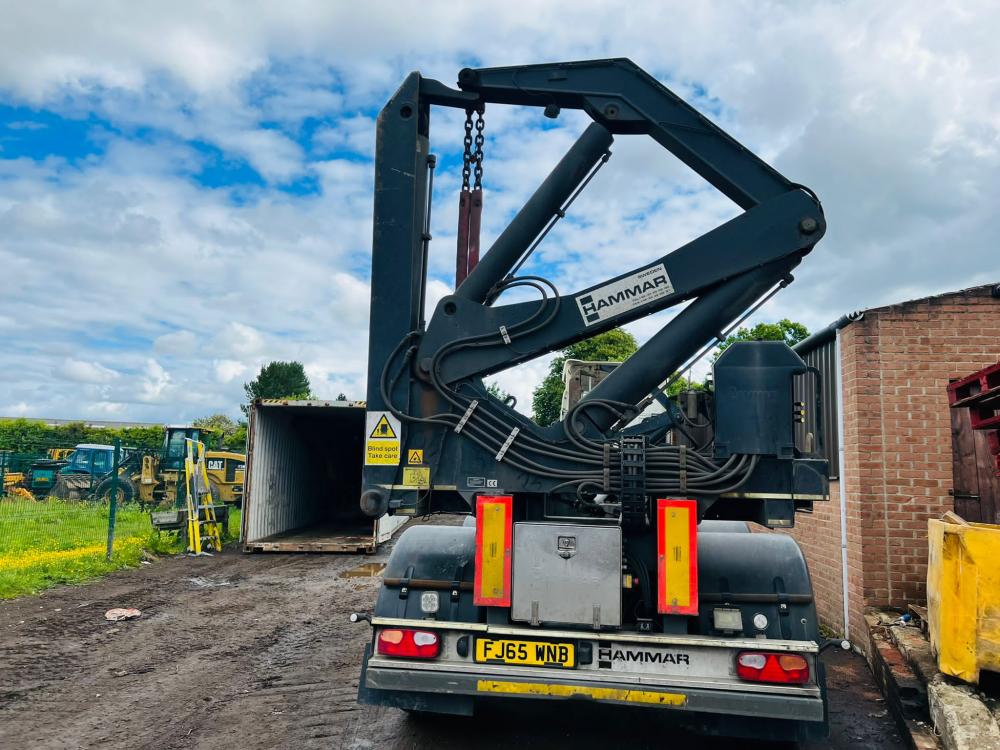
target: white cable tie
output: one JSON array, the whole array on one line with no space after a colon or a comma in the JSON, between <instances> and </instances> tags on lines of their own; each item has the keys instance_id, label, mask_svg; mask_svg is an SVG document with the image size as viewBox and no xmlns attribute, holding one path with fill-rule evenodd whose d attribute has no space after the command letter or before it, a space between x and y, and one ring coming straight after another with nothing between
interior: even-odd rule
<instances>
[{"instance_id":1,"label":"white cable tie","mask_svg":"<svg viewBox=\"0 0 1000 750\"><path fill-rule=\"evenodd\" d=\"M509 345L511 344L511 338L507 330L506 326L502 325L499 328L500 333L504 342L504 344Z\"/></svg>"},{"instance_id":2,"label":"white cable tie","mask_svg":"<svg viewBox=\"0 0 1000 750\"><path fill-rule=\"evenodd\" d=\"M519 428L515 427L505 441L499 451L496 455L495 459L498 463L501 461L512 443L519 432Z\"/></svg>"},{"instance_id":3,"label":"white cable tie","mask_svg":"<svg viewBox=\"0 0 1000 750\"><path fill-rule=\"evenodd\" d=\"M460 420L454 429L454 433L460 433L473 413L478 404L478 400L473 400Z\"/></svg>"}]
</instances>

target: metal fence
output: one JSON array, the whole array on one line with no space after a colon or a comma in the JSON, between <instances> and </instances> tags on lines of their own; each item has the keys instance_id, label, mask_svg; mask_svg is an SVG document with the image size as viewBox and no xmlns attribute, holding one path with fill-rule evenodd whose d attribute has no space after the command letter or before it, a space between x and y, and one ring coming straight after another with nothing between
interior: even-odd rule
<instances>
[{"instance_id":1,"label":"metal fence","mask_svg":"<svg viewBox=\"0 0 1000 750\"><path fill-rule=\"evenodd\" d=\"M51 487L42 491L32 483L32 472L48 469L49 453L0 451L0 565L0 599L43 588L54 582L82 580L98 573L125 565L138 563L151 537L152 529L148 513L136 503L120 503L115 480L111 480L110 491L98 496L86 490L97 481L109 478L78 476L74 493L67 493ZM115 455L120 457L120 444L116 440Z\"/></svg>"}]
</instances>

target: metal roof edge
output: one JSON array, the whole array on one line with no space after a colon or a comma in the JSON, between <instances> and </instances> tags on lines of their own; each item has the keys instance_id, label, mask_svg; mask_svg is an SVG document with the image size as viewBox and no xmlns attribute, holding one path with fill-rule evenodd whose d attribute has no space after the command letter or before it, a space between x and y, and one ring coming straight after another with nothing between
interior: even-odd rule
<instances>
[{"instance_id":1,"label":"metal roof edge","mask_svg":"<svg viewBox=\"0 0 1000 750\"><path fill-rule=\"evenodd\" d=\"M863 319L866 311L856 311L842 316L826 327L812 334L792 347L793 351L801 356L809 353L824 344L834 339L837 331L856 321Z\"/></svg>"}]
</instances>

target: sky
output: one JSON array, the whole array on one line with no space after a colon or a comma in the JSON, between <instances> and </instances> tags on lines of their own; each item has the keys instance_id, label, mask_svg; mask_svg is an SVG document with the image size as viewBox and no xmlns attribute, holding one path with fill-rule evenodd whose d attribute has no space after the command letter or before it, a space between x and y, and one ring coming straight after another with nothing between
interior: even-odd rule
<instances>
[{"instance_id":1,"label":"sky","mask_svg":"<svg viewBox=\"0 0 1000 750\"><path fill-rule=\"evenodd\" d=\"M796 280L749 322L793 318L817 330L846 312L1000 280L1000 255L994 227L1000 183L1000 5L987 2L519 2L212 2L0 2L0 416L175 422L219 412L238 417L244 383L271 359L302 361L318 398L365 398L375 117L411 69L453 86L461 68L628 56L796 183L808 184L823 201L829 227L826 237L795 272ZM550 278L564 295L646 263L738 214L738 208L646 137L618 136L609 162L524 269ZM588 123L580 112L546 120L540 110L495 106L487 109L483 246L487 247ZM463 114L434 110L431 149L438 155L428 288L429 305L452 289ZM526 409L550 359L543 357L495 378ZM663 312L627 326L642 341L671 317Z\"/></svg>"}]
</instances>

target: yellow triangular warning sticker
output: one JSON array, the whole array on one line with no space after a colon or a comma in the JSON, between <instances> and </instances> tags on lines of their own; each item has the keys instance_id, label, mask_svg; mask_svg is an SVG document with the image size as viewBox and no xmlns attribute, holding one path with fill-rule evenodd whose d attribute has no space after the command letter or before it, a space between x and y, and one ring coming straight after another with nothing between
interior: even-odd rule
<instances>
[{"instance_id":1,"label":"yellow triangular warning sticker","mask_svg":"<svg viewBox=\"0 0 1000 750\"><path fill-rule=\"evenodd\" d=\"M397 440L398 437L392 427L385 414L383 414L375 426L368 439L386 439Z\"/></svg>"}]
</instances>

